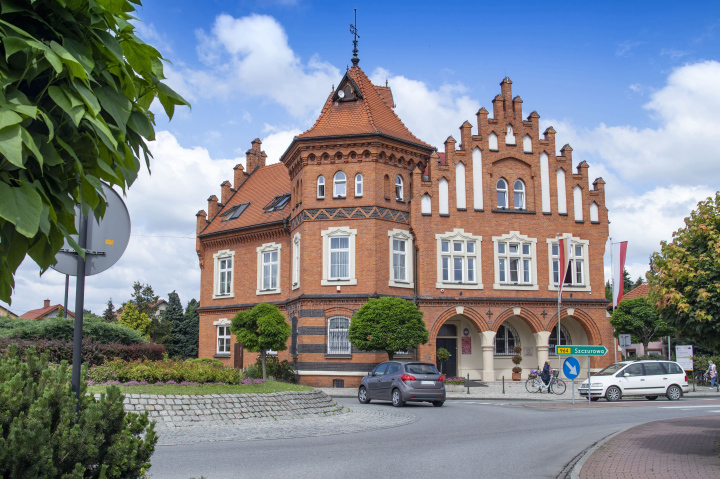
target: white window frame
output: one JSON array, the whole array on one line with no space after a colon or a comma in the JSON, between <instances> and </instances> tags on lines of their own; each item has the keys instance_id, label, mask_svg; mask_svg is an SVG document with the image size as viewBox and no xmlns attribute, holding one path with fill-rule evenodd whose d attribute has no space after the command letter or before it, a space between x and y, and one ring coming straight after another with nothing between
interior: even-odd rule
<instances>
[{"instance_id":1,"label":"white window frame","mask_svg":"<svg viewBox=\"0 0 720 479\"><path fill-rule=\"evenodd\" d=\"M532 139L530 135L526 134L523 138L523 149L524 153L531 153L533 152L532 147Z\"/></svg>"},{"instance_id":2,"label":"white window frame","mask_svg":"<svg viewBox=\"0 0 720 479\"><path fill-rule=\"evenodd\" d=\"M235 252L228 249L219 251L213 255L214 261L214 276L213 299L217 299L234 298L234 262ZM229 271L231 275L229 287L229 293L220 295L220 264L221 260L230 259L230 269Z\"/></svg>"},{"instance_id":3,"label":"white window frame","mask_svg":"<svg viewBox=\"0 0 720 479\"><path fill-rule=\"evenodd\" d=\"M358 283L355 275L356 267L355 255L356 251L356 243L357 229L352 229L346 226L340 226L321 231L323 247L323 258L321 286L331 286L354 285ZM330 238L339 236L349 236L349 278L345 279L330 279Z\"/></svg>"},{"instance_id":4,"label":"white window frame","mask_svg":"<svg viewBox=\"0 0 720 479\"><path fill-rule=\"evenodd\" d=\"M506 331L513 335L514 340L514 344L512 348L508 349L508 338L506 333L504 338L505 352L503 353L498 353L497 346L498 337L497 332L494 339L493 344L493 355L502 357L513 356L515 355L513 349L516 346L520 345L520 336L517 331L512 325L506 321L498 327L498 331L502 327L504 327Z\"/></svg>"},{"instance_id":5,"label":"white window frame","mask_svg":"<svg viewBox=\"0 0 720 479\"><path fill-rule=\"evenodd\" d=\"M507 181L503 178L499 178L496 184L496 209L509 209L509 196L508 192L509 186ZM499 201L497 201L498 195L501 191L504 194L505 204L504 206L500 206ZM505 188L500 188L498 183L503 182Z\"/></svg>"},{"instance_id":6,"label":"white window frame","mask_svg":"<svg viewBox=\"0 0 720 479\"><path fill-rule=\"evenodd\" d=\"M463 229L455 229L451 232L436 235L437 273L436 288L441 289L483 289L482 276L482 265L481 256L482 236L475 236L470 233L466 233ZM443 257L448 258L449 266L453 265L455 256L464 258L463 263L463 282L458 283L453 281L454 275L449 272L448 281L443 281ZM467 282L467 258L474 258L475 268L475 282ZM463 241L463 252L452 252L453 242L459 242ZM467 241L471 241L475 243L475 253L467 253ZM443 241L449 241L450 251L443 253L442 248Z\"/></svg>"},{"instance_id":7,"label":"white window frame","mask_svg":"<svg viewBox=\"0 0 720 479\"><path fill-rule=\"evenodd\" d=\"M538 290L537 275L537 239L526 236L517 231L510 231L509 234L491 237L493 241L495 278L493 288L499 290ZM518 284L509 283L509 259L517 257L523 269L518 271ZM508 260L506 263L506 281L501 283L500 278L500 257ZM526 259L529 260L530 272L530 283L524 282L523 274ZM509 243L519 244L518 255L509 252ZM499 254L499 243L506 243L505 253ZM529 244L529 254L523 253L523 244Z\"/></svg>"},{"instance_id":8,"label":"white window frame","mask_svg":"<svg viewBox=\"0 0 720 479\"><path fill-rule=\"evenodd\" d=\"M431 215L432 213L432 200L429 194L427 193L426 193L422 195L421 200L421 214L424 215Z\"/></svg>"},{"instance_id":9,"label":"white window frame","mask_svg":"<svg viewBox=\"0 0 720 479\"><path fill-rule=\"evenodd\" d=\"M599 208L597 203L593 201L590 205L589 212L590 210L590 217L591 223L599 223Z\"/></svg>"},{"instance_id":10,"label":"white window frame","mask_svg":"<svg viewBox=\"0 0 720 479\"><path fill-rule=\"evenodd\" d=\"M319 175L316 181L316 195L317 199L324 199L325 197L325 180L323 175ZM322 188L322 193L321 190L321 186Z\"/></svg>"},{"instance_id":11,"label":"white window frame","mask_svg":"<svg viewBox=\"0 0 720 479\"><path fill-rule=\"evenodd\" d=\"M455 180L456 192L456 208L460 210L466 210L466 186L465 175L466 169L464 163L458 162L456 166L456 176Z\"/></svg>"},{"instance_id":12,"label":"white window frame","mask_svg":"<svg viewBox=\"0 0 720 479\"><path fill-rule=\"evenodd\" d=\"M282 245L274 242L264 244L256 248L257 254L257 284L256 295L260 295L277 294L281 293L282 273L281 261L282 255ZM263 257L264 253L272 252L273 251L277 251L277 275L276 288L270 289L263 289L263 276L264 270Z\"/></svg>"},{"instance_id":13,"label":"white window frame","mask_svg":"<svg viewBox=\"0 0 720 479\"><path fill-rule=\"evenodd\" d=\"M488 136L488 149L491 151L499 151L498 144L498 138L496 133L495 132L491 132Z\"/></svg>"},{"instance_id":14,"label":"white window frame","mask_svg":"<svg viewBox=\"0 0 720 479\"><path fill-rule=\"evenodd\" d=\"M293 279L292 290L297 290L300 286L300 279L301 261L300 263L301 233L296 233L293 238Z\"/></svg>"},{"instance_id":15,"label":"white window frame","mask_svg":"<svg viewBox=\"0 0 720 479\"><path fill-rule=\"evenodd\" d=\"M401 201L405 200L404 199L404 183L403 179L401 175L397 175L395 181L395 186L396 200Z\"/></svg>"},{"instance_id":16,"label":"white window frame","mask_svg":"<svg viewBox=\"0 0 720 479\"><path fill-rule=\"evenodd\" d=\"M231 343L232 341L230 329L231 321L227 318L222 318L212 323L216 328L216 356L230 357L231 353ZM220 339L223 339L223 344L224 346L222 352L220 349Z\"/></svg>"},{"instance_id":17,"label":"white window frame","mask_svg":"<svg viewBox=\"0 0 720 479\"><path fill-rule=\"evenodd\" d=\"M355 175L355 192L354 196L357 197L362 197L363 195L363 178L362 174L359 173Z\"/></svg>"},{"instance_id":18,"label":"white window frame","mask_svg":"<svg viewBox=\"0 0 720 479\"><path fill-rule=\"evenodd\" d=\"M414 248L413 244L414 238L408 230L395 229L388 231L389 243L389 287L414 288L413 269L414 271ZM393 240L400 240L405 242L405 278L400 280L395 280L394 269L394 247Z\"/></svg>"},{"instance_id":19,"label":"white window frame","mask_svg":"<svg viewBox=\"0 0 720 479\"><path fill-rule=\"evenodd\" d=\"M573 187L574 218L576 222L584 222L583 213L583 189L579 184Z\"/></svg>"},{"instance_id":20,"label":"white window frame","mask_svg":"<svg viewBox=\"0 0 720 479\"><path fill-rule=\"evenodd\" d=\"M573 237L570 233L560 235L567 241L570 241L571 247L571 253L570 257L572 276L572 284L564 284L563 291L591 291L591 287L589 261L589 240L584 240L578 237ZM554 281L554 265L557 255L553 255L553 245L558 245L558 238L547 238L548 252L548 268L549 272L548 279L548 291L557 291L558 287ZM582 260L583 274L583 285L576 282L576 259ZM578 258L575 255L576 251L575 246L582 246L582 257Z\"/></svg>"},{"instance_id":21,"label":"white window frame","mask_svg":"<svg viewBox=\"0 0 720 479\"><path fill-rule=\"evenodd\" d=\"M526 188L525 184L521 179L517 179L513 184L514 202L514 209L518 210L519 209L526 210ZM517 201L517 195L520 193L522 201L520 206L518 206ZM519 182L522 187L521 190L517 188Z\"/></svg>"},{"instance_id":22,"label":"white window frame","mask_svg":"<svg viewBox=\"0 0 720 479\"><path fill-rule=\"evenodd\" d=\"M333 198L346 198L347 194L347 176L344 172L340 170L335 173L333 177ZM344 187L345 191L344 194L338 194L338 187L341 183ZM342 178L339 178L339 175L342 175Z\"/></svg>"},{"instance_id":23,"label":"white window frame","mask_svg":"<svg viewBox=\"0 0 720 479\"><path fill-rule=\"evenodd\" d=\"M349 326L352 319L345 316L336 315L327 319L327 355L339 355L346 356L352 354L352 346L349 340ZM339 348L331 349L332 342L331 337L334 333L336 334L345 332L347 346L341 349ZM348 323L348 329L338 328L331 328L331 321L336 319L345 319Z\"/></svg>"},{"instance_id":24,"label":"white window frame","mask_svg":"<svg viewBox=\"0 0 720 479\"><path fill-rule=\"evenodd\" d=\"M443 177L439 179L438 186L439 208L439 214L442 216L449 216L449 185L447 180Z\"/></svg>"}]
</instances>

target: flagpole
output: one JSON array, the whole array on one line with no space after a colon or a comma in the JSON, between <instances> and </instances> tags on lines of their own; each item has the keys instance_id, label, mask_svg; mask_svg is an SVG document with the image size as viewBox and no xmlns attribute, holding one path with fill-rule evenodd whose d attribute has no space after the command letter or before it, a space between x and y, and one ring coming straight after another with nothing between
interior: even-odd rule
<instances>
[{"instance_id":1,"label":"flagpole","mask_svg":"<svg viewBox=\"0 0 720 479\"><path fill-rule=\"evenodd\" d=\"M612 238L610 238L611 248L611 296L612 310L614 314L615 309L614 302L614 286L613 263L613 255ZM614 360L617 364L617 342L614 336ZM615 334L615 329L614 332Z\"/></svg>"}]
</instances>

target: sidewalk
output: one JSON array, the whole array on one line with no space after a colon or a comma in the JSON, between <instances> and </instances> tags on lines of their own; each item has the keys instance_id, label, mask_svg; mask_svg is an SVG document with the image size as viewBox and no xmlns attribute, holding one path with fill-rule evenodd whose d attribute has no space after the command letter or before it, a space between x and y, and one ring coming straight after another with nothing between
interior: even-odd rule
<instances>
[{"instance_id":1,"label":"sidewalk","mask_svg":"<svg viewBox=\"0 0 720 479\"><path fill-rule=\"evenodd\" d=\"M720 437L720 415L665 420L648 423L631 428L613 437L603 444L586 460L580 471L579 479L631 478L635 479L652 478L670 478L715 479L720 477L720 448L718 444Z\"/></svg>"},{"instance_id":2,"label":"sidewalk","mask_svg":"<svg viewBox=\"0 0 720 479\"><path fill-rule=\"evenodd\" d=\"M446 392L447 399L485 400L560 401L572 402L572 393L569 381L565 393L561 395L542 393L528 393L525 388L525 381L518 382L506 381L504 390L501 382L488 382L479 387L470 387L470 394L467 394L467 389L463 388L461 392ZM357 397L357 388L316 388L335 398ZM686 398L707 397L720 398L720 394L711 389L699 390L695 393L691 392L684 394ZM575 383L575 401L583 401L577 391L579 382Z\"/></svg>"}]
</instances>

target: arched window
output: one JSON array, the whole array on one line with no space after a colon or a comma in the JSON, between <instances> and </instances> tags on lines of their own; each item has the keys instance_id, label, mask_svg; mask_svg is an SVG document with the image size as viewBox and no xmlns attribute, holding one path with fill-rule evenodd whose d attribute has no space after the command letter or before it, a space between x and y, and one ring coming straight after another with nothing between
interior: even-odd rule
<instances>
[{"instance_id":1,"label":"arched window","mask_svg":"<svg viewBox=\"0 0 720 479\"><path fill-rule=\"evenodd\" d=\"M363 195L363 179L362 174L357 173L355 177L355 196L358 197L362 197Z\"/></svg>"},{"instance_id":2,"label":"arched window","mask_svg":"<svg viewBox=\"0 0 720 479\"><path fill-rule=\"evenodd\" d=\"M475 148L472 155L473 163L472 162L473 174L473 186L474 208L476 210L483 210L482 164L482 155L479 148Z\"/></svg>"},{"instance_id":3,"label":"arched window","mask_svg":"<svg viewBox=\"0 0 720 479\"><path fill-rule=\"evenodd\" d=\"M599 215L598 206L594 201L590 206L590 218L591 222L599 222Z\"/></svg>"},{"instance_id":4,"label":"arched window","mask_svg":"<svg viewBox=\"0 0 720 479\"><path fill-rule=\"evenodd\" d=\"M334 176L333 181L334 185L333 198L342 198L346 197L346 175L342 171L338 171Z\"/></svg>"},{"instance_id":5,"label":"arched window","mask_svg":"<svg viewBox=\"0 0 720 479\"><path fill-rule=\"evenodd\" d=\"M421 213L424 215L430 215L432 207L431 206L431 198L426 192L421 198Z\"/></svg>"},{"instance_id":6,"label":"arched window","mask_svg":"<svg viewBox=\"0 0 720 479\"><path fill-rule=\"evenodd\" d=\"M458 162L456 166L456 207L463 210L466 209L466 198L465 175L465 166L462 162Z\"/></svg>"},{"instance_id":7,"label":"arched window","mask_svg":"<svg viewBox=\"0 0 720 479\"><path fill-rule=\"evenodd\" d=\"M522 180L517 179L514 184L514 209L525 209L525 186Z\"/></svg>"},{"instance_id":8,"label":"arched window","mask_svg":"<svg viewBox=\"0 0 720 479\"><path fill-rule=\"evenodd\" d=\"M507 182L502 178L497 181L497 208L508 208L508 191Z\"/></svg>"},{"instance_id":9,"label":"arched window","mask_svg":"<svg viewBox=\"0 0 720 479\"><path fill-rule=\"evenodd\" d=\"M583 221L583 215L582 192L582 188L578 185L573 188L574 211L575 221Z\"/></svg>"},{"instance_id":10,"label":"arched window","mask_svg":"<svg viewBox=\"0 0 720 479\"><path fill-rule=\"evenodd\" d=\"M554 356L556 355L555 348L557 344L557 324L553 329L550 335L548 345L549 343L548 349L549 355ZM564 326L561 327L560 345L571 345L572 343L570 336L568 332Z\"/></svg>"},{"instance_id":11,"label":"arched window","mask_svg":"<svg viewBox=\"0 0 720 479\"><path fill-rule=\"evenodd\" d=\"M322 175L318 177L317 182L317 198L322 200L325 196L325 184L324 175L323 177Z\"/></svg>"},{"instance_id":12,"label":"arched window","mask_svg":"<svg viewBox=\"0 0 720 479\"><path fill-rule=\"evenodd\" d=\"M395 183L396 201L397 200L403 201L403 181L402 177L399 174L396 178Z\"/></svg>"},{"instance_id":13,"label":"arched window","mask_svg":"<svg viewBox=\"0 0 720 479\"><path fill-rule=\"evenodd\" d=\"M499 328L495 337L495 355L514 355L513 348L519 344L519 339L515 330L509 324L502 324Z\"/></svg>"},{"instance_id":14,"label":"arched window","mask_svg":"<svg viewBox=\"0 0 720 479\"><path fill-rule=\"evenodd\" d=\"M489 150L496 151L498 151L498 143L497 134L493 132L492 132L488 135L489 149Z\"/></svg>"},{"instance_id":15,"label":"arched window","mask_svg":"<svg viewBox=\"0 0 720 479\"><path fill-rule=\"evenodd\" d=\"M449 215L448 186L448 181L444 178L439 179L439 213L442 215Z\"/></svg>"},{"instance_id":16,"label":"arched window","mask_svg":"<svg viewBox=\"0 0 720 479\"><path fill-rule=\"evenodd\" d=\"M348 335L349 326L350 322L350 318L339 316L329 318L328 323L328 354L351 354L351 348Z\"/></svg>"},{"instance_id":17,"label":"arched window","mask_svg":"<svg viewBox=\"0 0 720 479\"><path fill-rule=\"evenodd\" d=\"M532 140L530 136L526 134L523 138L523 149L524 153L532 153Z\"/></svg>"},{"instance_id":18,"label":"arched window","mask_svg":"<svg viewBox=\"0 0 720 479\"><path fill-rule=\"evenodd\" d=\"M558 210L559 214L567 215L566 192L565 171L561 168L557 170L557 192Z\"/></svg>"},{"instance_id":19,"label":"arched window","mask_svg":"<svg viewBox=\"0 0 720 479\"><path fill-rule=\"evenodd\" d=\"M540 155L541 186L542 192L542 211L545 213L551 213L550 181L549 170L549 159L547 153L543 152Z\"/></svg>"}]
</instances>

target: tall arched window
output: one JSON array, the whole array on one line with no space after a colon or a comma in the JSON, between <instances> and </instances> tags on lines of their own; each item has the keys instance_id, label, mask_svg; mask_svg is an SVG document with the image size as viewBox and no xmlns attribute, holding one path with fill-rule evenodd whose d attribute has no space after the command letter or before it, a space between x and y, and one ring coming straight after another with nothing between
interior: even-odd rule
<instances>
[{"instance_id":1,"label":"tall arched window","mask_svg":"<svg viewBox=\"0 0 720 479\"><path fill-rule=\"evenodd\" d=\"M497 208L508 208L508 193L507 188L508 190L507 182L502 178L498 180L496 185L497 189Z\"/></svg>"},{"instance_id":2,"label":"tall arched window","mask_svg":"<svg viewBox=\"0 0 720 479\"><path fill-rule=\"evenodd\" d=\"M532 140L530 136L526 134L523 138L523 149L524 153L532 153Z\"/></svg>"},{"instance_id":3,"label":"tall arched window","mask_svg":"<svg viewBox=\"0 0 720 479\"><path fill-rule=\"evenodd\" d=\"M491 132L488 136L488 142L489 150L496 151L498 151L498 143L497 134L493 132Z\"/></svg>"},{"instance_id":4,"label":"tall arched window","mask_svg":"<svg viewBox=\"0 0 720 479\"><path fill-rule=\"evenodd\" d=\"M426 192L421 198L421 213L424 215L430 215L431 213L431 198Z\"/></svg>"},{"instance_id":5,"label":"tall arched window","mask_svg":"<svg viewBox=\"0 0 720 479\"><path fill-rule=\"evenodd\" d=\"M593 202L590 206L590 216L591 222L599 222L599 212L597 203Z\"/></svg>"},{"instance_id":6,"label":"tall arched window","mask_svg":"<svg viewBox=\"0 0 720 479\"><path fill-rule=\"evenodd\" d=\"M514 209L525 209L525 186L522 180L517 179L514 184Z\"/></svg>"},{"instance_id":7,"label":"tall arched window","mask_svg":"<svg viewBox=\"0 0 720 479\"><path fill-rule=\"evenodd\" d=\"M482 155L479 148L475 148L472 155L473 163L472 162L473 174L473 187L474 209L479 210L483 210L482 166Z\"/></svg>"},{"instance_id":8,"label":"tall arched window","mask_svg":"<svg viewBox=\"0 0 720 479\"><path fill-rule=\"evenodd\" d=\"M444 177L439 180L439 213L442 215L449 215L448 182Z\"/></svg>"},{"instance_id":9,"label":"tall arched window","mask_svg":"<svg viewBox=\"0 0 720 479\"><path fill-rule=\"evenodd\" d=\"M495 339L495 355L514 355L513 349L519 342L517 335L513 328L507 324L503 324L498 329Z\"/></svg>"},{"instance_id":10,"label":"tall arched window","mask_svg":"<svg viewBox=\"0 0 720 479\"><path fill-rule=\"evenodd\" d=\"M397 200L403 201L403 181L402 177L399 174L396 178L395 183L396 201Z\"/></svg>"},{"instance_id":11,"label":"tall arched window","mask_svg":"<svg viewBox=\"0 0 720 479\"><path fill-rule=\"evenodd\" d=\"M362 174L357 173L355 177L355 196L358 197L362 197L363 195L363 179Z\"/></svg>"},{"instance_id":12,"label":"tall arched window","mask_svg":"<svg viewBox=\"0 0 720 479\"><path fill-rule=\"evenodd\" d=\"M549 170L549 159L547 153L543 152L540 155L541 186L542 200L542 211L545 213L551 213L550 181Z\"/></svg>"},{"instance_id":13,"label":"tall arched window","mask_svg":"<svg viewBox=\"0 0 720 479\"><path fill-rule=\"evenodd\" d=\"M333 183L334 190L333 193L333 197L338 198L342 198L346 197L346 175L342 171L338 171L334 176Z\"/></svg>"},{"instance_id":14,"label":"tall arched window","mask_svg":"<svg viewBox=\"0 0 720 479\"><path fill-rule=\"evenodd\" d=\"M548 349L549 355L554 356L556 355L555 348L557 344L557 324L553 329L550 335L548 343L549 343ZM560 345L571 345L572 343L571 339L568 332L563 325L562 327L561 325Z\"/></svg>"},{"instance_id":15,"label":"tall arched window","mask_svg":"<svg viewBox=\"0 0 720 479\"><path fill-rule=\"evenodd\" d=\"M557 170L557 192L558 210L559 214L567 214L566 196L566 192L565 171L561 168Z\"/></svg>"},{"instance_id":16,"label":"tall arched window","mask_svg":"<svg viewBox=\"0 0 720 479\"><path fill-rule=\"evenodd\" d=\"M324 175L323 177L322 175L318 177L317 182L317 198L319 199L323 199L325 195L325 182Z\"/></svg>"},{"instance_id":17,"label":"tall arched window","mask_svg":"<svg viewBox=\"0 0 720 479\"><path fill-rule=\"evenodd\" d=\"M462 162L458 162L456 166L456 176L455 180L456 188L456 207L463 210L466 209L466 196L465 173L465 166Z\"/></svg>"},{"instance_id":18,"label":"tall arched window","mask_svg":"<svg viewBox=\"0 0 720 479\"><path fill-rule=\"evenodd\" d=\"M575 221L583 221L583 215L582 192L582 188L578 185L573 188L574 211Z\"/></svg>"},{"instance_id":19,"label":"tall arched window","mask_svg":"<svg viewBox=\"0 0 720 479\"><path fill-rule=\"evenodd\" d=\"M346 317L338 316L329 318L328 323L328 354L351 354L351 346L349 340L348 334L350 319Z\"/></svg>"}]
</instances>

